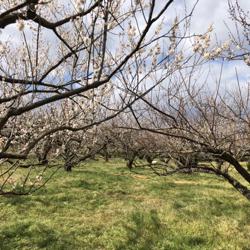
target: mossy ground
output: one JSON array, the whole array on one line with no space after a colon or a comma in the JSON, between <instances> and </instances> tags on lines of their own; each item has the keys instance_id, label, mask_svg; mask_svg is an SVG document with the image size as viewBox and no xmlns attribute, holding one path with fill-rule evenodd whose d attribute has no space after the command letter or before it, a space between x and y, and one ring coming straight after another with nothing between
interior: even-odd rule
<instances>
[{"instance_id":1,"label":"mossy ground","mask_svg":"<svg viewBox=\"0 0 250 250\"><path fill-rule=\"evenodd\" d=\"M176 175L165 177L158 177L149 172L138 169L139 174L132 173L126 168L124 162L117 160L106 163L101 160L91 162L74 169L72 173L66 173L61 169L44 188L29 196L9 197L0 197L0 249L53 249L89 249L134 249L156 250L165 249L187 250L200 249L250 249L250 203L222 179L209 175Z\"/></svg>"}]
</instances>

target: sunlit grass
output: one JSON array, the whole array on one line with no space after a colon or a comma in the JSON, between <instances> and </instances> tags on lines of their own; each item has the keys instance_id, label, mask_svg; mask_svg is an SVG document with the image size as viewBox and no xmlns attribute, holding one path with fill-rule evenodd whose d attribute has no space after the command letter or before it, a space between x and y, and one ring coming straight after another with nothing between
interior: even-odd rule
<instances>
[{"instance_id":1,"label":"sunlit grass","mask_svg":"<svg viewBox=\"0 0 250 250\"><path fill-rule=\"evenodd\" d=\"M0 197L1 222L0 227L0 249L99 249L198 249L250 249L250 203L228 184L219 178L209 175L179 175L164 177L157 177L150 173L143 174L143 170L138 169L136 174L125 168L125 164L118 159L108 163L101 161L94 161L75 169L70 174L60 170L53 179L45 188L32 195L23 197Z\"/></svg>"}]
</instances>

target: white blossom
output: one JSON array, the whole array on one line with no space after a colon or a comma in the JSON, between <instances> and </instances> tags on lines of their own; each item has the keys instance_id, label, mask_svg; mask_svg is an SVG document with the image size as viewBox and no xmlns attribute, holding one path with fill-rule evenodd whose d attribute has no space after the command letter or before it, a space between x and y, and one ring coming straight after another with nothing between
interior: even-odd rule
<instances>
[{"instance_id":1,"label":"white blossom","mask_svg":"<svg viewBox=\"0 0 250 250\"><path fill-rule=\"evenodd\" d=\"M19 31L23 31L25 27L24 21L22 19L18 19L17 22L17 27Z\"/></svg>"},{"instance_id":2,"label":"white blossom","mask_svg":"<svg viewBox=\"0 0 250 250\"><path fill-rule=\"evenodd\" d=\"M244 61L249 67L250 65L250 56L249 55L244 57Z\"/></svg>"}]
</instances>

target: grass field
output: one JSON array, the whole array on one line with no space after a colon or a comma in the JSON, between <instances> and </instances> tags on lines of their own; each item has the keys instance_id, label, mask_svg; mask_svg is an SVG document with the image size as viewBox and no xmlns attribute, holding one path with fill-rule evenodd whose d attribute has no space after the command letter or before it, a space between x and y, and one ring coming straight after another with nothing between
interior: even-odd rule
<instances>
[{"instance_id":1,"label":"grass field","mask_svg":"<svg viewBox=\"0 0 250 250\"><path fill-rule=\"evenodd\" d=\"M53 179L45 188L30 196L18 197L0 197L0 249L8 250L19 249L65 249L69 250L82 249L142 249L149 250L174 249L178 250L199 249L250 249L250 203L229 185L221 179L208 175L179 175L164 177L157 177L147 172L144 176L142 171L138 170L140 174L136 174L125 168L125 164L114 160L108 164L101 161L91 162L84 166L74 169L71 174L60 170Z\"/></svg>"}]
</instances>

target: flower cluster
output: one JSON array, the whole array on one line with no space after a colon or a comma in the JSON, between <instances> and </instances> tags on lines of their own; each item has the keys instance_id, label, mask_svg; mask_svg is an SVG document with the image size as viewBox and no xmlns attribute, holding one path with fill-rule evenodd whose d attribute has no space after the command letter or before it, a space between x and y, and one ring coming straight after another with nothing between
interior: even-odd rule
<instances>
[{"instance_id":1,"label":"flower cluster","mask_svg":"<svg viewBox=\"0 0 250 250\"><path fill-rule=\"evenodd\" d=\"M179 22L177 17L176 17L173 24L171 32L170 43L168 50L168 54L171 55L173 55L175 52L175 50L177 46L177 34L179 27Z\"/></svg>"},{"instance_id":2,"label":"flower cluster","mask_svg":"<svg viewBox=\"0 0 250 250\"><path fill-rule=\"evenodd\" d=\"M227 41L222 44L217 46L213 48L211 48L211 33L213 30L213 28L214 27L210 26L207 31L204 35L196 36L192 45L193 51L194 53L198 53L200 54L207 60L213 59L217 57L222 56L222 53L225 51L229 51L230 49L230 43Z\"/></svg>"},{"instance_id":3,"label":"flower cluster","mask_svg":"<svg viewBox=\"0 0 250 250\"><path fill-rule=\"evenodd\" d=\"M136 29L131 23L131 21L128 26L127 34L129 38L133 38L136 34Z\"/></svg>"},{"instance_id":4,"label":"flower cluster","mask_svg":"<svg viewBox=\"0 0 250 250\"><path fill-rule=\"evenodd\" d=\"M17 22L17 27L19 31L23 31L25 27L25 24L23 20L22 19L18 19Z\"/></svg>"},{"instance_id":5,"label":"flower cluster","mask_svg":"<svg viewBox=\"0 0 250 250\"><path fill-rule=\"evenodd\" d=\"M249 67L250 65L250 55L246 55L245 57L244 55L244 61Z\"/></svg>"},{"instance_id":6,"label":"flower cluster","mask_svg":"<svg viewBox=\"0 0 250 250\"><path fill-rule=\"evenodd\" d=\"M77 11L83 11L83 7L85 3L85 0L76 0L75 4L76 6Z\"/></svg>"}]
</instances>

